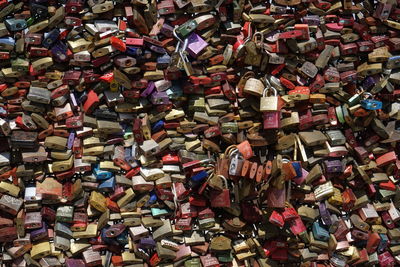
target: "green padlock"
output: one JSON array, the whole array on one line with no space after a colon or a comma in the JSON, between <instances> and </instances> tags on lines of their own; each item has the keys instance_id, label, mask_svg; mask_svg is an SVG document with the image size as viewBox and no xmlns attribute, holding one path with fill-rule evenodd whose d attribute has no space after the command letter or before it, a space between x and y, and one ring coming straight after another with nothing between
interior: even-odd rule
<instances>
[{"instance_id":1,"label":"green padlock","mask_svg":"<svg viewBox=\"0 0 400 267\"><path fill-rule=\"evenodd\" d=\"M198 24L197 23L195 20L189 20L180 26L176 28L176 32L183 38L185 38L192 32L196 29Z\"/></svg>"}]
</instances>

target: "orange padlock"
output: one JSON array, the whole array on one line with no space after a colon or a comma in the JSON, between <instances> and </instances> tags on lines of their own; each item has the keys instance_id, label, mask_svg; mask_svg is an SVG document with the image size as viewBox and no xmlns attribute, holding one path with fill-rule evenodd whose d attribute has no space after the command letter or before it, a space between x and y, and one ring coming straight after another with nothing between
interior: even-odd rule
<instances>
[{"instance_id":1,"label":"orange padlock","mask_svg":"<svg viewBox=\"0 0 400 267\"><path fill-rule=\"evenodd\" d=\"M244 159L248 159L254 156L254 154L250 144L248 140L246 140L237 145L237 148L241 154L242 154Z\"/></svg>"}]
</instances>

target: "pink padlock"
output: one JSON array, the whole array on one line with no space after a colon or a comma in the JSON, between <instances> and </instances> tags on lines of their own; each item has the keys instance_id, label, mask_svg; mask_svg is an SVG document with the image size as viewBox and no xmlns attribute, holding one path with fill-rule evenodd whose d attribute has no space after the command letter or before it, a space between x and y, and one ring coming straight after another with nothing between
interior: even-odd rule
<instances>
[{"instance_id":1,"label":"pink padlock","mask_svg":"<svg viewBox=\"0 0 400 267\"><path fill-rule=\"evenodd\" d=\"M263 115L263 127L265 130L270 129L278 129L280 126L280 122L281 112L279 111L274 111L272 112L264 112Z\"/></svg>"},{"instance_id":2,"label":"pink padlock","mask_svg":"<svg viewBox=\"0 0 400 267\"><path fill-rule=\"evenodd\" d=\"M387 251L378 256L379 264L382 267L394 267L395 265L395 261L391 254Z\"/></svg>"}]
</instances>

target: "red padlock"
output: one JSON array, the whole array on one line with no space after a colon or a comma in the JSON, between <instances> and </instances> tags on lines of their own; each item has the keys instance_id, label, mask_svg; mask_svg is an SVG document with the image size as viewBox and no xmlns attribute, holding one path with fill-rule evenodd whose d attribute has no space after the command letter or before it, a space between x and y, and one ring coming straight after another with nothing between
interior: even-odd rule
<instances>
[{"instance_id":1,"label":"red padlock","mask_svg":"<svg viewBox=\"0 0 400 267\"><path fill-rule=\"evenodd\" d=\"M111 36L110 39L110 43L113 47L122 52L125 52L126 50L126 46L124 42L120 39L114 36Z\"/></svg>"},{"instance_id":2,"label":"red padlock","mask_svg":"<svg viewBox=\"0 0 400 267\"><path fill-rule=\"evenodd\" d=\"M285 223L285 221L282 215L278 212L274 210L271 214L271 216L269 218L269 222L279 227L283 227Z\"/></svg>"},{"instance_id":3,"label":"red padlock","mask_svg":"<svg viewBox=\"0 0 400 267\"><path fill-rule=\"evenodd\" d=\"M87 99L85 102L83 106L84 111L88 114L91 114L98 105L99 105L100 101L97 94L92 90L88 92Z\"/></svg>"},{"instance_id":4,"label":"red padlock","mask_svg":"<svg viewBox=\"0 0 400 267\"><path fill-rule=\"evenodd\" d=\"M371 232L369 235L369 239L368 239L366 247L367 251L369 254L374 253L379 245L381 239L380 238L379 234L375 232Z\"/></svg>"}]
</instances>

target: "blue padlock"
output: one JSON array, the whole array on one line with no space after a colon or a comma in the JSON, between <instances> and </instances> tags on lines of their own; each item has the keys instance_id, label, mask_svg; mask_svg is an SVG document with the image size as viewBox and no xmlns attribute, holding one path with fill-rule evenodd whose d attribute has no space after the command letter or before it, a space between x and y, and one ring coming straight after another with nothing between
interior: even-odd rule
<instances>
[{"instance_id":1,"label":"blue padlock","mask_svg":"<svg viewBox=\"0 0 400 267\"><path fill-rule=\"evenodd\" d=\"M128 55L131 56L136 57L142 54L142 50L141 48L133 47L127 47L126 51L124 52Z\"/></svg>"},{"instance_id":2,"label":"blue padlock","mask_svg":"<svg viewBox=\"0 0 400 267\"><path fill-rule=\"evenodd\" d=\"M158 198L154 190L150 192L150 197L148 201L145 206L147 207L152 205L152 204L156 203L156 202Z\"/></svg>"},{"instance_id":3,"label":"blue padlock","mask_svg":"<svg viewBox=\"0 0 400 267\"><path fill-rule=\"evenodd\" d=\"M166 53L158 57L157 58L157 66L156 64L157 69L166 69L169 65L171 57Z\"/></svg>"},{"instance_id":4,"label":"blue padlock","mask_svg":"<svg viewBox=\"0 0 400 267\"><path fill-rule=\"evenodd\" d=\"M368 97L372 97L372 94L367 92L364 92L363 96L367 96L367 98L363 100L360 101L361 105L364 109L371 110L377 110L382 108L382 102L374 99L368 99Z\"/></svg>"},{"instance_id":5,"label":"blue padlock","mask_svg":"<svg viewBox=\"0 0 400 267\"><path fill-rule=\"evenodd\" d=\"M200 171L200 172L196 174L191 177L188 184L189 188L194 188L196 187L204 181L208 177L208 173L205 171Z\"/></svg>"},{"instance_id":6,"label":"blue padlock","mask_svg":"<svg viewBox=\"0 0 400 267\"><path fill-rule=\"evenodd\" d=\"M380 242L377 249L378 252L381 253L387 248L389 244L389 240L387 235L383 233L381 233L379 234L380 238Z\"/></svg>"},{"instance_id":7,"label":"blue padlock","mask_svg":"<svg viewBox=\"0 0 400 267\"><path fill-rule=\"evenodd\" d=\"M4 21L5 25L9 31L13 32L22 30L26 28L27 28L27 23L24 19L20 19L10 18L11 19L7 19Z\"/></svg>"},{"instance_id":8,"label":"blue padlock","mask_svg":"<svg viewBox=\"0 0 400 267\"><path fill-rule=\"evenodd\" d=\"M86 102L86 101L88 97L88 96L86 91L81 92L83 93L75 92L74 91L75 97L76 101L77 99L78 104L80 104Z\"/></svg>"},{"instance_id":9,"label":"blue padlock","mask_svg":"<svg viewBox=\"0 0 400 267\"><path fill-rule=\"evenodd\" d=\"M191 180L196 183L200 183L205 179L208 177L208 173L205 171L200 171L200 172L191 177Z\"/></svg>"},{"instance_id":10,"label":"blue padlock","mask_svg":"<svg viewBox=\"0 0 400 267\"><path fill-rule=\"evenodd\" d=\"M391 58L390 56L386 64L386 68L390 69L399 68L400 68L400 56L392 56Z\"/></svg>"},{"instance_id":11,"label":"blue padlock","mask_svg":"<svg viewBox=\"0 0 400 267\"><path fill-rule=\"evenodd\" d=\"M106 236L106 232L108 228L103 228L101 231L101 238L103 242L109 245L113 245L118 246L119 244L119 242L115 239L117 238L111 238Z\"/></svg>"},{"instance_id":12,"label":"blue padlock","mask_svg":"<svg viewBox=\"0 0 400 267\"><path fill-rule=\"evenodd\" d=\"M57 40L60 34L60 30L59 30L56 28L49 32L44 34L45 38L43 39L42 44L45 48L49 49Z\"/></svg>"},{"instance_id":13,"label":"blue padlock","mask_svg":"<svg viewBox=\"0 0 400 267\"><path fill-rule=\"evenodd\" d=\"M158 208L151 208L151 211L152 217L158 218L170 214L170 211L168 209Z\"/></svg>"},{"instance_id":14,"label":"blue padlock","mask_svg":"<svg viewBox=\"0 0 400 267\"><path fill-rule=\"evenodd\" d=\"M95 176L97 180L105 180L110 178L114 175L112 173L108 171L100 170L99 164L97 164L93 169L93 173Z\"/></svg>"},{"instance_id":15,"label":"blue padlock","mask_svg":"<svg viewBox=\"0 0 400 267\"><path fill-rule=\"evenodd\" d=\"M115 238L118 243L123 246L127 244L128 244L128 234L126 229L124 232L119 235Z\"/></svg>"},{"instance_id":16,"label":"blue padlock","mask_svg":"<svg viewBox=\"0 0 400 267\"><path fill-rule=\"evenodd\" d=\"M366 109L369 110L377 110L382 108L382 102L377 100L369 99L364 99L366 100L361 100L361 106Z\"/></svg>"},{"instance_id":17,"label":"blue padlock","mask_svg":"<svg viewBox=\"0 0 400 267\"><path fill-rule=\"evenodd\" d=\"M114 190L116 181L114 176L110 178L101 183L98 187L99 191L102 192L112 192Z\"/></svg>"},{"instance_id":18,"label":"blue padlock","mask_svg":"<svg viewBox=\"0 0 400 267\"><path fill-rule=\"evenodd\" d=\"M300 162L295 161L291 163L293 164L292 165L296 172L296 176L293 178L297 178L302 177L302 167Z\"/></svg>"},{"instance_id":19,"label":"blue padlock","mask_svg":"<svg viewBox=\"0 0 400 267\"><path fill-rule=\"evenodd\" d=\"M182 88L178 85L174 84L176 85L172 85L172 87L166 90L167 96L168 94L169 99L174 100L178 100L178 98L183 97L183 92Z\"/></svg>"},{"instance_id":20,"label":"blue padlock","mask_svg":"<svg viewBox=\"0 0 400 267\"><path fill-rule=\"evenodd\" d=\"M318 240L324 241L328 241L330 237L329 232L322 226L321 226L319 222L315 221L312 226L312 230L314 238Z\"/></svg>"},{"instance_id":21,"label":"blue padlock","mask_svg":"<svg viewBox=\"0 0 400 267\"><path fill-rule=\"evenodd\" d=\"M152 125L152 127L151 131L155 133L156 132L160 131L163 127L164 125L164 121L160 120L156 122Z\"/></svg>"},{"instance_id":22,"label":"blue padlock","mask_svg":"<svg viewBox=\"0 0 400 267\"><path fill-rule=\"evenodd\" d=\"M15 44L15 40L13 38L9 37L4 37L0 38L0 49L8 50L10 51L14 49Z\"/></svg>"},{"instance_id":23,"label":"blue padlock","mask_svg":"<svg viewBox=\"0 0 400 267\"><path fill-rule=\"evenodd\" d=\"M124 158L126 162L128 162L129 165L131 161L135 159L134 158L132 155L132 148L130 147L126 147L124 151Z\"/></svg>"}]
</instances>

